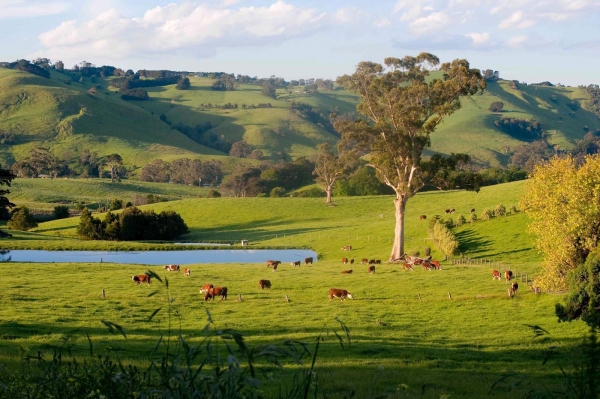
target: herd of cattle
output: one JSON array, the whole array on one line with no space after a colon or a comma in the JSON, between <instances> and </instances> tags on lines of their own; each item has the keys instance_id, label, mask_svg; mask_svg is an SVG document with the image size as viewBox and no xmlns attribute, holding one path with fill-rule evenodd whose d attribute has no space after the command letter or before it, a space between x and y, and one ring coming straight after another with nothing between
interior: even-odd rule
<instances>
[{"instance_id":1,"label":"herd of cattle","mask_svg":"<svg viewBox=\"0 0 600 399\"><path fill-rule=\"evenodd\" d=\"M415 256L405 255L403 258L403 270L408 271L414 271L413 266L421 266L426 270L443 270L440 262L430 258L422 258ZM204 294L204 301L212 300L216 297L220 296L222 300L227 300L228 288L224 286L216 287L211 284L204 284L199 293ZM347 298L354 299L353 295L345 289L331 288L329 294L330 301L337 297L343 301ZM375 274L375 264L381 264L381 260L363 258L360 263L369 265L367 270L369 274ZM151 277L146 274L137 275L131 276L132 280L138 286L142 283L151 284ZM278 260L267 260L266 264L274 273L282 262ZM272 285L270 280L260 279L257 286L262 290L266 288L270 290ZM509 297L514 297L519 287L518 283L515 280L508 289L508 293ZM181 266L174 264L162 266L164 270L179 272ZM510 282L514 276L512 270L505 270L504 277L506 282ZM502 276L500 271L493 269L492 274L493 280L501 280ZM354 264L354 259L349 259L345 257L341 259L343 264ZM303 260L304 265L313 264L313 257L308 257ZM290 263L290 266L299 267L303 261L298 260ZM183 268L184 276L190 276L191 273L189 268ZM348 270L343 270L341 274L353 274L353 269ZM343 246L342 250L350 251L352 246ZM529 284L532 291L538 293L538 289Z\"/></svg>"}]
</instances>

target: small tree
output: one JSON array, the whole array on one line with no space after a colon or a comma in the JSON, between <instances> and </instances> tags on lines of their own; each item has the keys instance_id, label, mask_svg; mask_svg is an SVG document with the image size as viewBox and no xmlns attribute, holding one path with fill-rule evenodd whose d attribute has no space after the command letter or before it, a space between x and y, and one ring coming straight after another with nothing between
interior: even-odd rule
<instances>
[{"instance_id":1,"label":"small tree","mask_svg":"<svg viewBox=\"0 0 600 399\"><path fill-rule=\"evenodd\" d=\"M466 220L464 216L462 215L461 215L457 218L456 225L459 226L460 226L466 223Z\"/></svg>"},{"instance_id":2,"label":"small tree","mask_svg":"<svg viewBox=\"0 0 600 399\"><path fill-rule=\"evenodd\" d=\"M240 158L247 158L252 154L252 150L250 146L244 141L243 140L238 142L233 143L233 144L229 153L230 156L232 156Z\"/></svg>"},{"instance_id":3,"label":"small tree","mask_svg":"<svg viewBox=\"0 0 600 399\"><path fill-rule=\"evenodd\" d=\"M33 216L29 211L28 207L23 207L14 209L11 219L8 221L7 225L8 229L25 231L38 226L37 222L34 220Z\"/></svg>"},{"instance_id":4,"label":"small tree","mask_svg":"<svg viewBox=\"0 0 600 399\"><path fill-rule=\"evenodd\" d=\"M498 216L505 216L506 214L506 209L503 204L500 204L496 207L495 211L495 215Z\"/></svg>"},{"instance_id":5,"label":"small tree","mask_svg":"<svg viewBox=\"0 0 600 399\"><path fill-rule=\"evenodd\" d=\"M286 193L286 190L282 187L276 187L272 189L270 193L270 197L274 198L279 197L284 197Z\"/></svg>"},{"instance_id":6,"label":"small tree","mask_svg":"<svg viewBox=\"0 0 600 399\"><path fill-rule=\"evenodd\" d=\"M322 143L319 148L319 153L315 164L315 168L313 174L317 176L317 183L322 190L326 193L326 203L331 203L332 192L336 182L348 172L351 167L354 158L350 153L346 152L341 155L337 155L332 152L329 143Z\"/></svg>"},{"instance_id":7,"label":"small tree","mask_svg":"<svg viewBox=\"0 0 600 399\"><path fill-rule=\"evenodd\" d=\"M484 220L489 220L493 218L494 216L493 212L490 210L486 208L482 213L481 215L481 219Z\"/></svg>"},{"instance_id":8,"label":"small tree","mask_svg":"<svg viewBox=\"0 0 600 399\"><path fill-rule=\"evenodd\" d=\"M502 102L496 101L498 102L494 102L490 105L489 110L492 112L503 112L504 103Z\"/></svg>"},{"instance_id":9,"label":"small tree","mask_svg":"<svg viewBox=\"0 0 600 399\"><path fill-rule=\"evenodd\" d=\"M266 96L273 98L276 98L276 89L274 85L269 81L264 81L262 85L261 93Z\"/></svg>"},{"instance_id":10,"label":"small tree","mask_svg":"<svg viewBox=\"0 0 600 399\"><path fill-rule=\"evenodd\" d=\"M469 218L469 222L472 223L476 222L478 219L477 215L475 214L477 213L471 213Z\"/></svg>"},{"instance_id":11,"label":"small tree","mask_svg":"<svg viewBox=\"0 0 600 399\"><path fill-rule=\"evenodd\" d=\"M119 199L115 198L111 203L109 207L109 210L112 211L119 210L123 208L123 201Z\"/></svg>"},{"instance_id":12,"label":"small tree","mask_svg":"<svg viewBox=\"0 0 600 399\"><path fill-rule=\"evenodd\" d=\"M59 205L54 208L53 213L53 218L56 219L61 219L69 217L69 209L68 207L63 205Z\"/></svg>"},{"instance_id":13,"label":"small tree","mask_svg":"<svg viewBox=\"0 0 600 399\"><path fill-rule=\"evenodd\" d=\"M219 198L221 197L221 193L217 190L212 189L208 191L207 198Z\"/></svg>"},{"instance_id":14,"label":"small tree","mask_svg":"<svg viewBox=\"0 0 600 399\"><path fill-rule=\"evenodd\" d=\"M111 176L111 182L114 182L116 180L120 180L118 175L118 171L120 166L123 165L123 161L122 157L118 154L115 153L110 155L106 157L106 165L109 167Z\"/></svg>"},{"instance_id":15,"label":"small tree","mask_svg":"<svg viewBox=\"0 0 600 399\"><path fill-rule=\"evenodd\" d=\"M177 82L176 87L176 89L179 90L186 90L190 88L192 86L188 77L183 77Z\"/></svg>"}]
</instances>

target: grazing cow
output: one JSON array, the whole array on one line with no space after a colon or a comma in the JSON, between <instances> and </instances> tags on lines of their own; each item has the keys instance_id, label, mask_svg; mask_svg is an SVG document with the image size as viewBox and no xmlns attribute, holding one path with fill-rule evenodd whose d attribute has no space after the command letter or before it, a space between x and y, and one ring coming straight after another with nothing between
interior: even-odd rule
<instances>
[{"instance_id":1,"label":"grazing cow","mask_svg":"<svg viewBox=\"0 0 600 399\"><path fill-rule=\"evenodd\" d=\"M369 274L374 274L375 272L375 266L369 266L368 271Z\"/></svg>"},{"instance_id":2,"label":"grazing cow","mask_svg":"<svg viewBox=\"0 0 600 399\"><path fill-rule=\"evenodd\" d=\"M377 262L373 259L372 259L368 261L368 264L371 265L376 263Z\"/></svg>"},{"instance_id":3,"label":"grazing cow","mask_svg":"<svg viewBox=\"0 0 600 399\"><path fill-rule=\"evenodd\" d=\"M144 282L147 283L148 287L151 283L151 277L145 274L141 274L143 275L137 275L131 276L132 280L133 281L139 286L140 284Z\"/></svg>"},{"instance_id":4,"label":"grazing cow","mask_svg":"<svg viewBox=\"0 0 600 399\"><path fill-rule=\"evenodd\" d=\"M375 264L381 264L381 260L375 260Z\"/></svg>"},{"instance_id":5,"label":"grazing cow","mask_svg":"<svg viewBox=\"0 0 600 399\"><path fill-rule=\"evenodd\" d=\"M191 272L189 268L184 268L184 276L190 276Z\"/></svg>"},{"instance_id":6,"label":"grazing cow","mask_svg":"<svg viewBox=\"0 0 600 399\"><path fill-rule=\"evenodd\" d=\"M215 287L208 289L208 290L205 294L204 301L213 300L217 296L221 296L221 300L226 300L227 298L227 287Z\"/></svg>"},{"instance_id":7,"label":"grazing cow","mask_svg":"<svg viewBox=\"0 0 600 399\"><path fill-rule=\"evenodd\" d=\"M362 258L361 263L362 264L366 264L370 261L366 258Z\"/></svg>"},{"instance_id":8,"label":"grazing cow","mask_svg":"<svg viewBox=\"0 0 600 399\"><path fill-rule=\"evenodd\" d=\"M347 264L348 262L348 258L344 257L343 259L342 257L342 262L343 264Z\"/></svg>"},{"instance_id":9,"label":"grazing cow","mask_svg":"<svg viewBox=\"0 0 600 399\"><path fill-rule=\"evenodd\" d=\"M451 208L450 211L451 214L455 212L455 209L453 208Z\"/></svg>"},{"instance_id":10,"label":"grazing cow","mask_svg":"<svg viewBox=\"0 0 600 399\"><path fill-rule=\"evenodd\" d=\"M500 281L501 279L501 275L499 271L497 270L493 270L492 273L493 280L497 279L498 280Z\"/></svg>"},{"instance_id":11,"label":"grazing cow","mask_svg":"<svg viewBox=\"0 0 600 399\"><path fill-rule=\"evenodd\" d=\"M429 261L424 261L421 263L421 267L422 265L423 269L425 269L430 271L432 267L432 266Z\"/></svg>"},{"instance_id":12,"label":"grazing cow","mask_svg":"<svg viewBox=\"0 0 600 399\"><path fill-rule=\"evenodd\" d=\"M267 262L266 266L272 268L276 268L280 263L281 265L281 261L275 260L267 260Z\"/></svg>"},{"instance_id":13,"label":"grazing cow","mask_svg":"<svg viewBox=\"0 0 600 399\"><path fill-rule=\"evenodd\" d=\"M345 246L344 247L343 245L342 250L346 251L350 251L352 250L352 246L351 245L347 245Z\"/></svg>"},{"instance_id":14,"label":"grazing cow","mask_svg":"<svg viewBox=\"0 0 600 399\"><path fill-rule=\"evenodd\" d=\"M406 270L414 271L414 270L411 264L407 263L403 263L403 269Z\"/></svg>"},{"instance_id":15,"label":"grazing cow","mask_svg":"<svg viewBox=\"0 0 600 399\"><path fill-rule=\"evenodd\" d=\"M277 270L278 264L274 264L272 267L272 271L275 272Z\"/></svg>"},{"instance_id":16,"label":"grazing cow","mask_svg":"<svg viewBox=\"0 0 600 399\"><path fill-rule=\"evenodd\" d=\"M295 261L293 262L292 262L289 264L295 267L299 267L301 265L301 261Z\"/></svg>"},{"instance_id":17,"label":"grazing cow","mask_svg":"<svg viewBox=\"0 0 600 399\"><path fill-rule=\"evenodd\" d=\"M508 295L509 297L513 297L518 289L518 284L519 283L515 282L513 283L512 283L508 290Z\"/></svg>"},{"instance_id":18,"label":"grazing cow","mask_svg":"<svg viewBox=\"0 0 600 399\"><path fill-rule=\"evenodd\" d=\"M432 267L438 270L441 270L442 268L440 262L436 260L431 260L430 263Z\"/></svg>"},{"instance_id":19,"label":"grazing cow","mask_svg":"<svg viewBox=\"0 0 600 399\"><path fill-rule=\"evenodd\" d=\"M419 218L421 220L426 220L427 216L425 215L420 215Z\"/></svg>"},{"instance_id":20,"label":"grazing cow","mask_svg":"<svg viewBox=\"0 0 600 399\"><path fill-rule=\"evenodd\" d=\"M475 208L472 208L470 211L470 213L474 213L475 212Z\"/></svg>"},{"instance_id":21,"label":"grazing cow","mask_svg":"<svg viewBox=\"0 0 600 399\"><path fill-rule=\"evenodd\" d=\"M202 288L200 289L200 293L204 293L208 292L208 290L214 287L213 284L204 284Z\"/></svg>"},{"instance_id":22,"label":"grazing cow","mask_svg":"<svg viewBox=\"0 0 600 399\"><path fill-rule=\"evenodd\" d=\"M354 264L354 259L350 259L349 263L352 264Z\"/></svg>"},{"instance_id":23,"label":"grazing cow","mask_svg":"<svg viewBox=\"0 0 600 399\"><path fill-rule=\"evenodd\" d=\"M512 279L513 275L513 272L509 270L506 270L505 273L505 278L506 282L508 282Z\"/></svg>"},{"instance_id":24,"label":"grazing cow","mask_svg":"<svg viewBox=\"0 0 600 399\"><path fill-rule=\"evenodd\" d=\"M180 270L180 266L175 264L170 264L172 265L167 265L163 266L163 269L166 269L168 271L175 271L179 272Z\"/></svg>"},{"instance_id":25,"label":"grazing cow","mask_svg":"<svg viewBox=\"0 0 600 399\"><path fill-rule=\"evenodd\" d=\"M343 269L342 274L352 274L353 270L351 269L349 270L344 270Z\"/></svg>"},{"instance_id":26,"label":"grazing cow","mask_svg":"<svg viewBox=\"0 0 600 399\"><path fill-rule=\"evenodd\" d=\"M450 209L446 209L445 212L447 214L451 213L450 212Z\"/></svg>"},{"instance_id":27,"label":"grazing cow","mask_svg":"<svg viewBox=\"0 0 600 399\"><path fill-rule=\"evenodd\" d=\"M331 288L329 291L329 297L331 301L334 298L340 298L343 302L347 298L354 299L352 294L346 290L344 289L339 289Z\"/></svg>"},{"instance_id":28,"label":"grazing cow","mask_svg":"<svg viewBox=\"0 0 600 399\"><path fill-rule=\"evenodd\" d=\"M304 259L304 262L306 265L310 263L311 264L313 264L313 257L308 257Z\"/></svg>"},{"instance_id":29,"label":"grazing cow","mask_svg":"<svg viewBox=\"0 0 600 399\"><path fill-rule=\"evenodd\" d=\"M261 290L262 289L266 288L270 290L271 286L271 284L270 280L266 280L262 279L258 281L258 286Z\"/></svg>"}]
</instances>

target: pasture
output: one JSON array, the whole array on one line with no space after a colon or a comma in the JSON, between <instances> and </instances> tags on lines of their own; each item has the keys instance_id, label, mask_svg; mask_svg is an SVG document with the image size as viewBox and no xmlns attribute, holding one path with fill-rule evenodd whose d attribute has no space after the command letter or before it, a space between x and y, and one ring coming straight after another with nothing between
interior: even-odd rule
<instances>
[{"instance_id":1,"label":"pasture","mask_svg":"<svg viewBox=\"0 0 600 399\"><path fill-rule=\"evenodd\" d=\"M180 212L190 227L189 241L249 239L256 247L310 247L319 253L319 262L297 268L283 263L274 273L263 263L219 265L191 264L191 276L151 268L169 281L172 329L193 343L199 343L209 310L216 327L239 329L251 346L295 340L313 343L318 335L324 337L316 365L323 397L392 398L470 398L487 396L493 383L505 374L516 373L527 378L513 389L520 395L532 388L557 387L563 382L555 363L542 364L546 350L555 343L535 339L527 325L541 325L566 349L579 342L586 329L583 323L557 324L553 305L562 299L562 295L530 293L522 281L515 299L507 296L508 283L491 280L491 267L454 265L443 261L443 270L429 271L417 268L412 272L402 270L402 265L386 264L393 227L393 206L391 197L336 198L334 207L325 206L323 199L289 198L252 198L188 199L146 206L155 210L172 209ZM0 363L16 364L21 356L65 344L73 354L84 357L90 349L84 331L90 335L96 354L110 354L124 361L142 365L168 327L166 287L155 280L150 287L131 282L131 275L144 273L150 267L142 265L100 264L52 264L12 263L4 271L0 285L1 310ZM532 238L526 233L527 217L520 213L486 221L481 221L456 229L464 256L490 258L529 276L540 270L540 256L534 251ZM422 250L431 245L435 259L442 257L427 238L427 221L418 220L421 213L431 217L449 207L457 208L453 219L475 207L478 215L487 207L517 205L524 185L520 182L484 188L479 194L461 191L421 193L409 201L407 220L408 250ZM74 233L78 218L43 223L35 232L18 234L14 239L0 241L3 248L86 248L90 246L133 249L155 244L123 243L94 243L76 240ZM297 366L287 364L282 371L271 369L263 388L266 397L276 396L282 380L287 382ZM205 282L229 287L229 298L225 301L204 302L198 291ZM375 274L369 275L365 264L342 265L341 257L383 259ZM342 349L332 331L342 333L336 317L350 329L351 342ZM328 291L331 287L348 289L355 299L329 301ZM511 379L490 391L490 397L516 397L507 387L517 380ZM128 337L110 334L100 320L108 320L122 325ZM271 280L272 290L259 290L258 279ZM352 245L353 251L341 251L342 245ZM152 312L162 307L161 311L149 322ZM352 274L341 274L342 269L354 269Z\"/></svg>"}]
</instances>

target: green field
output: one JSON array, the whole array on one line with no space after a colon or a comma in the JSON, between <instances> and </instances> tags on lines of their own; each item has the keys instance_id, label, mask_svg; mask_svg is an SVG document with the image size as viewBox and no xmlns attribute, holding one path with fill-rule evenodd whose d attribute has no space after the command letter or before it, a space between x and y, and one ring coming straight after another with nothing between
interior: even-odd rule
<instances>
[{"instance_id":1,"label":"green field","mask_svg":"<svg viewBox=\"0 0 600 399\"><path fill-rule=\"evenodd\" d=\"M531 388L558 388L563 380L554 362L542 365L545 353L554 343L536 340L527 325L539 325L550 331L566 350L577 343L586 330L584 323L557 324L553 305L561 299L561 295L529 293L523 281L515 299L507 298L507 283L491 280L491 267L454 265L444 262L442 271L403 272L401 265L381 264L374 275L367 274L366 265L341 265L340 257L387 259L393 230L393 205L391 197L335 198L335 206L327 206L322 199L295 198L189 199L145 206L156 210L173 209L181 214L192 232L183 238L189 241L250 239L251 246L286 247L310 247L320 255L316 264L297 268L282 264L274 274L262 264L192 265L190 277L156 268L161 276L168 276L173 309L181 315L176 328L188 341L199 344L208 309L218 328L235 328L244 334L249 344L278 343L291 339L312 342L321 333L324 338L316 366L323 397L336 398L350 397L369 398L379 395L392 398L475 398L487 396L493 383L503 375L513 373L527 375L524 383L506 391L516 379L510 379L491 391L490 397L521 397ZM49 351L69 336L68 346L77 356L85 356L89 347L83 329L91 336L96 354L111 354L127 362L144 363L167 326L165 307L151 322L146 321L155 309L166 305L165 287L155 281L151 287L134 285L129 277L149 269L143 265L83 264L76 265L12 263L0 280L1 311L0 362L16 363L20 356L42 349ZM456 230L464 256L490 259L529 277L540 270L541 258L533 248L533 239L526 232L527 217L521 213L474 223ZM502 203L508 208L516 204L523 191L523 182L483 188L481 192L424 192L409 201L407 209L407 248L421 251L432 242L427 239L427 221L418 220L423 213L430 218L450 207L457 209L453 219L475 207L478 213ZM42 223L34 232L16 234L14 239L0 241L3 249L30 248L144 248L143 243L84 243L74 237L77 218ZM197 290L207 282L229 287L229 300L204 303ZM329 302L327 294L329 287L346 288L355 295L355 300ZM336 316L350 328L351 344L341 348L331 330L340 331ZM101 323L102 318L122 325L128 336L111 335ZM258 291L257 279L268 278L274 283L271 291ZM276 395L279 384L275 380L262 387L267 397ZM277 381L297 369L290 365L270 375ZM341 275L341 269L355 269L352 275ZM353 245L351 253L340 250L342 245ZM106 299L101 298L101 289L106 290ZM161 294L148 297L156 289ZM433 256L441 258L434 247Z\"/></svg>"}]
</instances>

